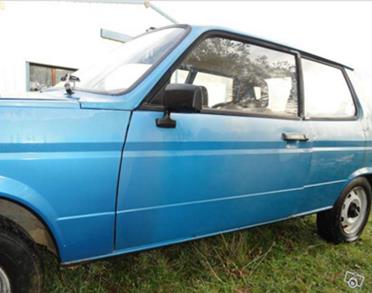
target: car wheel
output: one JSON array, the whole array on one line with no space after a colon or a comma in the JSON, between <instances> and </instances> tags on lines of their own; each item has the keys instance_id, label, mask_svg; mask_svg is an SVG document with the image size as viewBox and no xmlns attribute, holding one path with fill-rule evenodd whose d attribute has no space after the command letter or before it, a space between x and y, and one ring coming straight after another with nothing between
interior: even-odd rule
<instances>
[{"instance_id":1,"label":"car wheel","mask_svg":"<svg viewBox=\"0 0 372 293\"><path fill-rule=\"evenodd\" d=\"M318 213L317 218L317 222L318 232L323 239L336 243L356 241L360 236L368 220L371 206L371 186L365 178L359 177L348 184L332 209Z\"/></svg>"},{"instance_id":2,"label":"car wheel","mask_svg":"<svg viewBox=\"0 0 372 293\"><path fill-rule=\"evenodd\" d=\"M0 225L0 292L12 293L35 292L41 292L42 280L42 275L40 261L35 249L30 240L19 231L18 231L13 227L8 231L9 225Z\"/></svg>"}]
</instances>

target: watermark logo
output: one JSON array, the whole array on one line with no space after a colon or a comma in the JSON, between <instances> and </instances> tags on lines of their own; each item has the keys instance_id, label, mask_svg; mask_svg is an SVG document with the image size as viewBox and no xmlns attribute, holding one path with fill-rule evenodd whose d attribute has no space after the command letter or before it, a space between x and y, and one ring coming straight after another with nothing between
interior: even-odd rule
<instances>
[{"instance_id":1,"label":"watermark logo","mask_svg":"<svg viewBox=\"0 0 372 293\"><path fill-rule=\"evenodd\" d=\"M348 272L345 273L344 282L346 282L347 283L349 287L353 289L357 288L361 288L363 285L365 278L363 275L353 272L346 271Z\"/></svg>"}]
</instances>

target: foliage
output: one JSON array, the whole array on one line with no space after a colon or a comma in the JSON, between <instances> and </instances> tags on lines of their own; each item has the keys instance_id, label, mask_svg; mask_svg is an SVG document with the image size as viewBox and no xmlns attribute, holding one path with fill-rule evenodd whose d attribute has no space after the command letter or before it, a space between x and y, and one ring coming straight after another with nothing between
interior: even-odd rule
<instances>
[{"instance_id":1,"label":"foliage","mask_svg":"<svg viewBox=\"0 0 372 293\"><path fill-rule=\"evenodd\" d=\"M232 77L238 77L252 83L257 83L265 79L276 77L291 76L290 70L290 64L286 61L274 61L265 54L273 51L262 48L258 50L259 54L251 52L254 46L234 40L219 38L210 38L203 41L197 46L191 52L184 61L184 68L195 68L199 70L220 74Z\"/></svg>"}]
</instances>

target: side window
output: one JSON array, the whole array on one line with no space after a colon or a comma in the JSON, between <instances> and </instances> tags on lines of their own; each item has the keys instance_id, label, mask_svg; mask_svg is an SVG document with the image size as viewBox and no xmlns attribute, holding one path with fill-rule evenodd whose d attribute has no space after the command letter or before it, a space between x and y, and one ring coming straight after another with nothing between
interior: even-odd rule
<instances>
[{"instance_id":1,"label":"side window","mask_svg":"<svg viewBox=\"0 0 372 293\"><path fill-rule=\"evenodd\" d=\"M172 75L170 82L189 83L203 87L203 108L221 111L234 111L246 113L258 113L272 115L297 116L297 90L296 63L294 55L226 38L214 37L203 40L188 54L179 67ZM181 74L187 72L187 77L182 79L175 77ZM159 93L152 103L157 104L161 95Z\"/></svg>"},{"instance_id":2,"label":"side window","mask_svg":"<svg viewBox=\"0 0 372 293\"><path fill-rule=\"evenodd\" d=\"M305 59L302 59L303 76L304 80L305 112L305 116L311 118L345 118L354 116L356 112L354 102L344 76L340 69Z\"/></svg>"}]
</instances>

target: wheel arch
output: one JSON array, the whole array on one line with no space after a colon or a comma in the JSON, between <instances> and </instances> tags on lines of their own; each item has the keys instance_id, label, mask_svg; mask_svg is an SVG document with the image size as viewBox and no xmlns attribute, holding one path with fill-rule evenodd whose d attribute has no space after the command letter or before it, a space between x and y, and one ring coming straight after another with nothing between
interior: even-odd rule
<instances>
[{"instance_id":1,"label":"wheel arch","mask_svg":"<svg viewBox=\"0 0 372 293\"><path fill-rule=\"evenodd\" d=\"M358 177L365 177L368 181L372 188L372 167L365 167L360 169L359 169L354 172L349 176L348 181L349 182Z\"/></svg>"},{"instance_id":2,"label":"wheel arch","mask_svg":"<svg viewBox=\"0 0 372 293\"><path fill-rule=\"evenodd\" d=\"M59 249L55 239L50 229L46 223L34 212L20 203L5 198L0 196L0 215L13 223L21 228L22 231L33 241L38 244L46 247L52 253L59 258Z\"/></svg>"},{"instance_id":3,"label":"wheel arch","mask_svg":"<svg viewBox=\"0 0 372 293\"><path fill-rule=\"evenodd\" d=\"M61 260L61 243L63 243L62 236L56 224L57 214L44 197L28 186L20 182L13 179L0 176L0 215L17 225L24 231L26 232L28 237L36 243L44 246Z\"/></svg>"}]
</instances>

